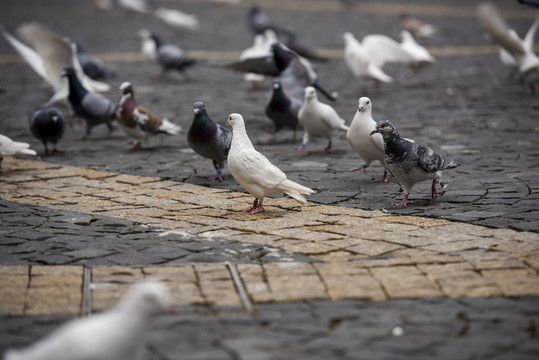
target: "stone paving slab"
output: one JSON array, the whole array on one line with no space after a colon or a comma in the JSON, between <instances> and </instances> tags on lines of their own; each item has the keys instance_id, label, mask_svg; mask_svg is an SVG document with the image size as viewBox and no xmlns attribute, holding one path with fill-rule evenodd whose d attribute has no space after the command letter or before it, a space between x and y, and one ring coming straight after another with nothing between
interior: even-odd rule
<instances>
[{"instance_id":1,"label":"stone paving slab","mask_svg":"<svg viewBox=\"0 0 539 360\"><path fill-rule=\"evenodd\" d=\"M253 304L310 300L370 299L377 300L408 298L476 296L481 297L539 295L538 261L539 255L539 234L486 228L481 226L421 217L388 215L380 211L363 211L310 203L300 208L293 200L281 197L268 199L267 213L251 216L240 211L251 201L248 197L233 191L219 190L205 194L204 188L154 177L140 177L11 157L7 157L0 181L0 197L8 201L37 205L59 211L79 211L70 221L49 225L55 230L47 235L35 227L35 237L4 229L6 238L18 239L4 244L21 249L28 243L54 242L58 230L74 231L81 226L91 226L98 216L107 215L110 226L133 232L130 223L150 224L162 233L181 234L185 242L156 253L156 249L144 256L148 264L173 265L170 261L162 262L158 257L167 256L176 262L187 251L202 252L215 248L203 239L228 238L245 245L241 252L253 252L252 245L269 246L285 254L302 253L304 262L296 262L293 257L284 258L289 262L265 262L237 266L241 282L234 281L227 265L198 264L186 256L184 265L155 268L115 266L109 267L90 266L93 309L109 308L134 281L149 277L156 272L180 295L177 305L244 306L237 287L244 287ZM12 314L84 313L82 301L83 266L44 266L30 265L27 272L20 267L3 266L5 289L0 312ZM140 263L140 258L110 253L103 247L84 248L61 254L72 258L125 259ZM39 301L55 290L63 293L62 302ZM118 189L113 194L101 192L107 186ZM225 252L234 253L233 244L227 242ZM9 222L9 207L0 213ZM65 201L66 187L72 188ZM128 182L129 188L117 188ZM47 189L45 195L35 189ZM216 197L229 202L212 201ZM191 241L195 233L200 240ZM121 208L116 210L114 204L121 204ZM105 201L104 207L95 205ZM20 284L26 290L23 296Z\"/></svg>"}]
</instances>

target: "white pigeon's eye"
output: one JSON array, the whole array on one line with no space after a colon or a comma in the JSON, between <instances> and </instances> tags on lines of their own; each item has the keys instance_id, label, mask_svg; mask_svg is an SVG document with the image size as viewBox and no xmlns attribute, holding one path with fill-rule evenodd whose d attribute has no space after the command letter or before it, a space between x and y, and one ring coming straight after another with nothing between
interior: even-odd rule
<instances>
[{"instance_id":1,"label":"white pigeon's eye","mask_svg":"<svg viewBox=\"0 0 539 360\"><path fill-rule=\"evenodd\" d=\"M371 101L367 101L366 104L369 104L370 102Z\"/></svg>"}]
</instances>

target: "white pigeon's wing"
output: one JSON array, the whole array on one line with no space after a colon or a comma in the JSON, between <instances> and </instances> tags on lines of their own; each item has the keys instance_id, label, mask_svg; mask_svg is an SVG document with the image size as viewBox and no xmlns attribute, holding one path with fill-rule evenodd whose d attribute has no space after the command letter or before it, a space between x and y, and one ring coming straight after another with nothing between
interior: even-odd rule
<instances>
[{"instance_id":1,"label":"white pigeon's wing","mask_svg":"<svg viewBox=\"0 0 539 360\"><path fill-rule=\"evenodd\" d=\"M159 7L154 12L154 16L161 19L167 24L173 27L178 28L185 28L191 30L199 30L200 26L198 19L195 15L187 14L183 12L178 10Z\"/></svg>"},{"instance_id":2,"label":"white pigeon's wing","mask_svg":"<svg viewBox=\"0 0 539 360\"><path fill-rule=\"evenodd\" d=\"M533 51L533 45L535 34L539 25L539 18L535 20L535 21L530 28L526 34L524 40L523 39L525 49L530 52Z\"/></svg>"},{"instance_id":3,"label":"white pigeon's wing","mask_svg":"<svg viewBox=\"0 0 539 360\"><path fill-rule=\"evenodd\" d=\"M328 126L333 130L341 129L343 124L345 124L345 120L340 117L335 109L331 106L327 104L321 103L319 103L320 107L320 112L324 113L323 120L326 124Z\"/></svg>"},{"instance_id":4,"label":"white pigeon's wing","mask_svg":"<svg viewBox=\"0 0 539 360\"><path fill-rule=\"evenodd\" d=\"M45 68L43 60L39 54L31 48L18 40L5 30L2 30L3 35L6 39L15 49L33 70L46 81L49 82L45 72Z\"/></svg>"},{"instance_id":5,"label":"white pigeon's wing","mask_svg":"<svg viewBox=\"0 0 539 360\"><path fill-rule=\"evenodd\" d=\"M366 35L362 40L362 44L365 55L373 64L380 68L382 68L386 63L393 62L402 62L407 63L411 61L411 58L407 52L403 50L398 42L387 36L378 34Z\"/></svg>"},{"instance_id":6,"label":"white pigeon's wing","mask_svg":"<svg viewBox=\"0 0 539 360\"><path fill-rule=\"evenodd\" d=\"M388 75L379 67L372 63L367 64L367 74L372 77L380 81L384 82L389 83L393 82L393 78Z\"/></svg>"},{"instance_id":7,"label":"white pigeon's wing","mask_svg":"<svg viewBox=\"0 0 539 360\"><path fill-rule=\"evenodd\" d=\"M105 92L110 91L111 88L109 84L99 81L93 79L89 77L85 74L83 69L79 61L77 54L77 46L74 42L70 44L71 52L72 64L78 78L86 89L92 92Z\"/></svg>"},{"instance_id":8,"label":"white pigeon's wing","mask_svg":"<svg viewBox=\"0 0 539 360\"><path fill-rule=\"evenodd\" d=\"M377 134L372 134L371 137L372 141L376 144L375 145L383 151L385 151L383 136L381 134L375 133Z\"/></svg>"},{"instance_id":9,"label":"white pigeon's wing","mask_svg":"<svg viewBox=\"0 0 539 360\"><path fill-rule=\"evenodd\" d=\"M504 48L516 58L521 57L525 55L525 50L523 44L509 34L509 29L505 21L495 6L489 3L483 3L478 6L477 11L478 18L482 28L489 36L491 40Z\"/></svg>"},{"instance_id":10,"label":"white pigeon's wing","mask_svg":"<svg viewBox=\"0 0 539 360\"><path fill-rule=\"evenodd\" d=\"M241 183L253 183L265 188L273 188L286 179L286 175L278 168L269 161L264 155L253 149L241 149L236 155L233 160L235 164L236 174L241 180Z\"/></svg>"},{"instance_id":11,"label":"white pigeon's wing","mask_svg":"<svg viewBox=\"0 0 539 360\"><path fill-rule=\"evenodd\" d=\"M36 23L29 23L20 26L17 31L23 39L29 43L33 47L43 60L45 71L45 75L56 91L57 89L61 88L64 82L61 75L65 66L71 65L71 50L68 41L40 25Z\"/></svg>"}]
</instances>

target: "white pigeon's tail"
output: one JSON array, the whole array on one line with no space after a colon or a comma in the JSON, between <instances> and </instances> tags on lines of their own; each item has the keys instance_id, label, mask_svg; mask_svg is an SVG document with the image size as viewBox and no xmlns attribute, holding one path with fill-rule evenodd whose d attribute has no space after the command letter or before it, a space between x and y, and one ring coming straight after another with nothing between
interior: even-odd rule
<instances>
[{"instance_id":1,"label":"white pigeon's tail","mask_svg":"<svg viewBox=\"0 0 539 360\"><path fill-rule=\"evenodd\" d=\"M22 149L18 151L19 154L36 155L37 155L37 152L35 150L31 149Z\"/></svg>"},{"instance_id":2,"label":"white pigeon's tail","mask_svg":"<svg viewBox=\"0 0 539 360\"><path fill-rule=\"evenodd\" d=\"M343 123L340 125L339 130L346 132L349 130L349 126L348 126L344 124L344 120L343 119Z\"/></svg>"},{"instance_id":3,"label":"white pigeon's tail","mask_svg":"<svg viewBox=\"0 0 539 360\"><path fill-rule=\"evenodd\" d=\"M309 195L315 191L309 188L294 182L286 178L284 181L279 184L278 188L291 197L300 202L307 203L306 199L299 194L304 194Z\"/></svg>"},{"instance_id":4,"label":"white pigeon's tail","mask_svg":"<svg viewBox=\"0 0 539 360\"><path fill-rule=\"evenodd\" d=\"M162 120L162 123L158 130L158 131L168 133L166 134L174 135L178 135L181 131L182 130L181 126L175 124L169 121L166 118Z\"/></svg>"}]
</instances>

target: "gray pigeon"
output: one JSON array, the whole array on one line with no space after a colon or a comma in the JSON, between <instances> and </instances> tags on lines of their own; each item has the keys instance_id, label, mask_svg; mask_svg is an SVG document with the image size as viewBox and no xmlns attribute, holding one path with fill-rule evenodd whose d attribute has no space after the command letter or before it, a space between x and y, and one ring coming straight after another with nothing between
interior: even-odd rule
<instances>
[{"instance_id":1,"label":"gray pigeon","mask_svg":"<svg viewBox=\"0 0 539 360\"><path fill-rule=\"evenodd\" d=\"M438 193L435 186L440 182L443 196L447 185L441 182L442 174L443 170L458 167L458 164L424 145L411 142L401 137L398 133L395 127L391 122L385 120L377 123L375 129L370 134L380 133L383 136L384 142L386 164L388 169L402 188L404 192L404 197L400 203L395 203L392 205L405 206L413 201L407 200L412 187L419 182L432 179L432 201L438 197Z\"/></svg>"},{"instance_id":2,"label":"gray pigeon","mask_svg":"<svg viewBox=\"0 0 539 360\"><path fill-rule=\"evenodd\" d=\"M215 123L208 115L204 103L199 100L193 104L194 110L194 116L193 121L188 131L187 138L190 147L197 153L205 157L213 160L213 165L218 174L208 179L215 180L223 181L222 176L222 170L227 159L232 140L232 132L221 125Z\"/></svg>"},{"instance_id":3,"label":"gray pigeon","mask_svg":"<svg viewBox=\"0 0 539 360\"><path fill-rule=\"evenodd\" d=\"M142 39L142 51L145 56L152 60L157 62L161 66L162 72L161 76L170 70L178 70L185 79L189 79L186 69L200 62L200 61L189 57L186 52L181 49L177 46L172 44L166 44L156 35L145 29L143 29L138 32Z\"/></svg>"},{"instance_id":4,"label":"gray pigeon","mask_svg":"<svg viewBox=\"0 0 539 360\"><path fill-rule=\"evenodd\" d=\"M265 114L274 122L274 128L273 132L277 132L284 127L290 127L294 132L293 137L290 141L295 142L296 138L296 132L298 125L298 114L303 102L297 99L289 97L283 90L279 80L275 79L273 83L273 89L271 97L267 103L265 109Z\"/></svg>"},{"instance_id":5,"label":"gray pigeon","mask_svg":"<svg viewBox=\"0 0 539 360\"><path fill-rule=\"evenodd\" d=\"M63 150L56 147L57 142L61 139L64 133L66 125L66 121L63 113L55 107L38 109L34 112L29 121L32 134L37 138L42 141L45 149L45 155L51 155L57 152L63 152ZM52 148L49 152L48 143L52 143Z\"/></svg>"},{"instance_id":6,"label":"gray pigeon","mask_svg":"<svg viewBox=\"0 0 539 360\"><path fill-rule=\"evenodd\" d=\"M76 115L82 118L86 121L86 131L82 138L83 139L87 137L90 133L92 128L97 125L105 123L111 132L113 129L111 122L116 118L116 104L100 94L89 92L81 83L72 67L66 67L62 75L68 77L69 89L69 94L68 99Z\"/></svg>"}]
</instances>

